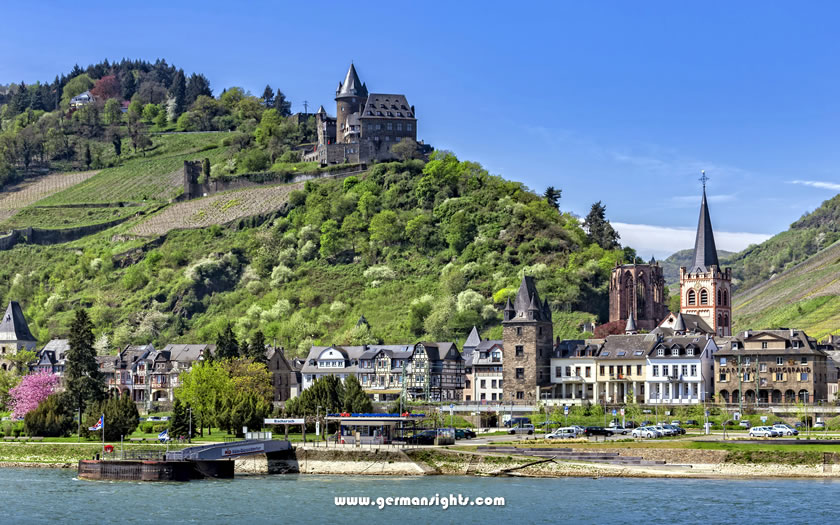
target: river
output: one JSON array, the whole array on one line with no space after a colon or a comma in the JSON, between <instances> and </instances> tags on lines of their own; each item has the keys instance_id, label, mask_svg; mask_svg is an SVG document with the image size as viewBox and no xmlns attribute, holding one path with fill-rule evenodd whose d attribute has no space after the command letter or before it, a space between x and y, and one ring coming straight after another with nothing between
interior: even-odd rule
<instances>
[{"instance_id":1,"label":"river","mask_svg":"<svg viewBox=\"0 0 840 525\"><path fill-rule=\"evenodd\" d=\"M220 524L293 523L353 524L390 523L423 525L434 522L466 524L579 523L701 523L705 524L752 523L835 523L837 516L832 504L840 499L840 482L804 480L701 480L693 479L571 478L549 479L519 478L487 478L448 476L410 477L372 477L293 475L242 477L232 480L181 483L98 482L78 480L72 470L34 469L0 469L0 492L4 500L0 523L29 524L99 523L172 525L177 523ZM397 507L364 507L336 506L334 498L343 496L384 497L436 497L454 496L505 498L505 506Z\"/></svg>"}]
</instances>

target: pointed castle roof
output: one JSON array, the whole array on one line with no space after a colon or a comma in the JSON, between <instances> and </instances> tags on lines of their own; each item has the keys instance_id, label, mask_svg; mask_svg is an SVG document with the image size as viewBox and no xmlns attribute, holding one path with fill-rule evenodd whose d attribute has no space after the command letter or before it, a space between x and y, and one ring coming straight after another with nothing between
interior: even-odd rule
<instances>
[{"instance_id":1,"label":"pointed castle roof","mask_svg":"<svg viewBox=\"0 0 840 525\"><path fill-rule=\"evenodd\" d=\"M631 312L628 319L626 324L625 331L627 333L633 333L637 332L637 327L634 318L633 314Z\"/></svg>"},{"instance_id":2,"label":"pointed castle roof","mask_svg":"<svg viewBox=\"0 0 840 525\"><path fill-rule=\"evenodd\" d=\"M9 341L36 341L29 329L23 314L22 309L18 302L14 301L10 301L2 320L0 323L0 340Z\"/></svg>"},{"instance_id":3,"label":"pointed castle roof","mask_svg":"<svg viewBox=\"0 0 840 525\"><path fill-rule=\"evenodd\" d=\"M366 87L361 81L352 63L347 73L343 82L339 84L336 94L336 98L351 96L366 97L368 94Z\"/></svg>"},{"instance_id":4,"label":"pointed castle roof","mask_svg":"<svg viewBox=\"0 0 840 525\"><path fill-rule=\"evenodd\" d=\"M699 219L695 243L694 254L694 261L692 265L689 269L689 273L704 273L708 272L710 266L719 266L719 264L711 221L707 203L707 199L704 185Z\"/></svg>"},{"instance_id":5,"label":"pointed castle roof","mask_svg":"<svg viewBox=\"0 0 840 525\"><path fill-rule=\"evenodd\" d=\"M316 114L326 114L326 110L324 109L323 105L320 105L318 111L317 110Z\"/></svg>"},{"instance_id":6,"label":"pointed castle roof","mask_svg":"<svg viewBox=\"0 0 840 525\"><path fill-rule=\"evenodd\" d=\"M482 341L480 336L475 325L471 331L463 345L463 349L470 348L474 348L478 346Z\"/></svg>"},{"instance_id":7,"label":"pointed castle roof","mask_svg":"<svg viewBox=\"0 0 840 525\"><path fill-rule=\"evenodd\" d=\"M534 320L551 321L551 313L548 305L540 300L533 277L529 276L523 276L519 290L512 305L506 304L505 310L512 310L516 313L511 318L519 317L520 313L524 314L530 311L536 312ZM528 318L528 315L522 315L523 318Z\"/></svg>"},{"instance_id":8,"label":"pointed castle roof","mask_svg":"<svg viewBox=\"0 0 840 525\"><path fill-rule=\"evenodd\" d=\"M686 332L686 325L685 320L682 313L678 313L673 329L675 333L680 332Z\"/></svg>"}]
</instances>

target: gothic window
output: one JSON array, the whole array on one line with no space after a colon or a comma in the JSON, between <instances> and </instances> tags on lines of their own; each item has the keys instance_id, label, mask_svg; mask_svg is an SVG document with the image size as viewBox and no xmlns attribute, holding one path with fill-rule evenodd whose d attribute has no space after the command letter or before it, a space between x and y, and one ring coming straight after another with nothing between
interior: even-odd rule
<instances>
[{"instance_id":1,"label":"gothic window","mask_svg":"<svg viewBox=\"0 0 840 525\"><path fill-rule=\"evenodd\" d=\"M692 306L696 304L696 295L694 290L689 290L687 296L687 304Z\"/></svg>"},{"instance_id":2,"label":"gothic window","mask_svg":"<svg viewBox=\"0 0 840 525\"><path fill-rule=\"evenodd\" d=\"M645 318L646 304L646 285L643 273L638 276L637 280L636 293L636 310L637 316L641 318Z\"/></svg>"},{"instance_id":3,"label":"gothic window","mask_svg":"<svg viewBox=\"0 0 840 525\"><path fill-rule=\"evenodd\" d=\"M728 305L728 294L727 290L723 290L723 305L726 306Z\"/></svg>"},{"instance_id":4,"label":"gothic window","mask_svg":"<svg viewBox=\"0 0 840 525\"><path fill-rule=\"evenodd\" d=\"M717 304L720 305L722 304L722 293L720 289L718 289L717 292Z\"/></svg>"},{"instance_id":5,"label":"gothic window","mask_svg":"<svg viewBox=\"0 0 840 525\"><path fill-rule=\"evenodd\" d=\"M705 288L700 291L700 303L701 305L705 305L709 304L708 292Z\"/></svg>"},{"instance_id":6,"label":"gothic window","mask_svg":"<svg viewBox=\"0 0 840 525\"><path fill-rule=\"evenodd\" d=\"M729 321L728 314L724 314L724 319L723 326L725 327L729 327Z\"/></svg>"},{"instance_id":7,"label":"gothic window","mask_svg":"<svg viewBox=\"0 0 840 525\"><path fill-rule=\"evenodd\" d=\"M723 326L722 317L723 316L719 313L717 317L717 323L718 327L719 327Z\"/></svg>"}]
</instances>

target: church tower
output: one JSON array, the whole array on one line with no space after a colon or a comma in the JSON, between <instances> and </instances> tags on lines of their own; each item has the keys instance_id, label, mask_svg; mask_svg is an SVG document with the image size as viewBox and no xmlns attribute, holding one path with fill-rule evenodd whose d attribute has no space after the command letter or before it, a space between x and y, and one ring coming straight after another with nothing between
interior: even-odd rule
<instances>
[{"instance_id":1,"label":"church tower","mask_svg":"<svg viewBox=\"0 0 840 525\"><path fill-rule=\"evenodd\" d=\"M337 106L336 119L336 142L341 143L358 143L361 130L360 115L368 96L366 85L361 82L352 62L343 82L340 82L336 91L336 102Z\"/></svg>"},{"instance_id":2,"label":"church tower","mask_svg":"<svg viewBox=\"0 0 840 525\"><path fill-rule=\"evenodd\" d=\"M503 328L503 401L524 404L536 404L540 398L540 388L550 386L550 360L553 347L553 328L549 303L540 301L533 277L524 276L514 302L507 301L504 311Z\"/></svg>"},{"instance_id":3,"label":"church tower","mask_svg":"<svg viewBox=\"0 0 840 525\"><path fill-rule=\"evenodd\" d=\"M721 269L719 264L708 206L705 188L707 178L704 172L701 180L703 184L703 192L699 219L695 243L693 264L688 268L680 267L680 282L681 300L680 313L700 316L720 336L731 336L731 268Z\"/></svg>"}]
</instances>

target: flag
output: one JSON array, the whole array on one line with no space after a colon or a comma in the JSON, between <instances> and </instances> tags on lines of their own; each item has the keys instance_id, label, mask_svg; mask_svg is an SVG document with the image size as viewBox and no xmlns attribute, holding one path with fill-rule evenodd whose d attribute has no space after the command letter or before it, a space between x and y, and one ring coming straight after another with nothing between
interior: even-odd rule
<instances>
[{"instance_id":1,"label":"flag","mask_svg":"<svg viewBox=\"0 0 840 525\"><path fill-rule=\"evenodd\" d=\"M161 441L168 441L169 439L168 433L168 429L165 429L165 430L159 433L158 438Z\"/></svg>"},{"instance_id":2,"label":"flag","mask_svg":"<svg viewBox=\"0 0 840 525\"><path fill-rule=\"evenodd\" d=\"M94 431L101 430L104 424L104 413L99 419L97 423L92 427L89 427L88 431Z\"/></svg>"}]
</instances>

